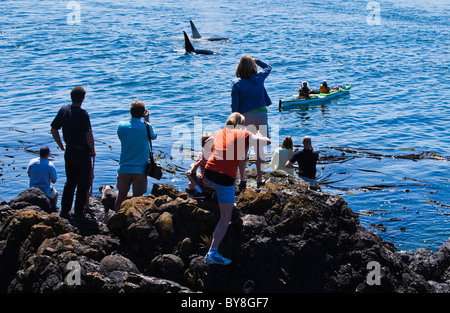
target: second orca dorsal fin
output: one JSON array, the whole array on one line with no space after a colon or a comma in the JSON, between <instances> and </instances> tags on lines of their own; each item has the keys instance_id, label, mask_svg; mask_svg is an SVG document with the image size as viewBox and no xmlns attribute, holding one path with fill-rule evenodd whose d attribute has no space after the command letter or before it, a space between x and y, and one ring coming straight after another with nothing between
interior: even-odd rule
<instances>
[{"instance_id":1,"label":"second orca dorsal fin","mask_svg":"<svg viewBox=\"0 0 450 313\"><path fill-rule=\"evenodd\" d=\"M196 51L189 39L189 38L185 31L183 31L185 42L185 49L187 53L194 53Z\"/></svg>"},{"instance_id":2,"label":"second orca dorsal fin","mask_svg":"<svg viewBox=\"0 0 450 313\"><path fill-rule=\"evenodd\" d=\"M192 33L194 39L200 39L201 37L201 36L197 29L191 19L190 22Z\"/></svg>"}]
</instances>

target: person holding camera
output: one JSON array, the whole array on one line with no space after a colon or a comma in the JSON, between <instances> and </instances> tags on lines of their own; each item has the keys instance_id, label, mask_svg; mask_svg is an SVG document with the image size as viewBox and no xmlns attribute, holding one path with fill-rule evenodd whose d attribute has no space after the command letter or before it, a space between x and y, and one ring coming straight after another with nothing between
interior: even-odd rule
<instances>
[{"instance_id":1,"label":"person holding camera","mask_svg":"<svg viewBox=\"0 0 450 313\"><path fill-rule=\"evenodd\" d=\"M157 138L157 135L149 121L149 111L145 108L145 104L141 101L132 101L130 108L131 119L118 123L117 133L121 143L121 151L117 179L118 196L115 202L115 212L119 210L122 203L125 199L132 185L133 197L140 196L147 192L147 179L146 170L150 152L149 140L147 130L147 124L149 128L150 138L153 140ZM140 119L144 117L144 122Z\"/></svg>"}]
</instances>

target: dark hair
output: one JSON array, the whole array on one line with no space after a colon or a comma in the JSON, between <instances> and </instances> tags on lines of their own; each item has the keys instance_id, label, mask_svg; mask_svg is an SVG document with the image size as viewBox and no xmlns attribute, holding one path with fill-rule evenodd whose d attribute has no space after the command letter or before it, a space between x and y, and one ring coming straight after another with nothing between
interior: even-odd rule
<instances>
[{"instance_id":1,"label":"dark hair","mask_svg":"<svg viewBox=\"0 0 450 313\"><path fill-rule=\"evenodd\" d=\"M50 154L50 150L48 146L42 146L39 151L40 157L44 157Z\"/></svg>"},{"instance_id":2,"label":"dark hair","mask_svg":"<svg viewBox=\"0 0 450 313\"><path fill-rule=\"evenodd\" d=\"M291 149L292 151L293 147L293 142L291 137L290 136L286 136L283 141L282 144L283 147L287 149Z\"/></svg>"},{"instance_id":3,"label":"dark hair","mask_svg":"<svg viewBox=\"0 0 450 313\"><path fill-rule=\"evenodd\" d=\"M130 113L132 117L136 118L140 118L144 115L145 109L145 105L142 101L136 100L131 103L130 109Z\"/></svg>"},{"instance_id":4,"label":"dark hair","mask_svg":"<svg viewBox=\"0 0 450 313\"><path fill-rule=\"evenodd\" d=\"M80 103L84 100L86 92L84 88L80 86L77 86L73 88L71 92L71 98L73 103Z\"/></svg>"},{"instance_id":5,"label":"dark hair","mask_svg":"<svg viewBox=\"0 0 450 313\"><path fill-rule=\"evenodd\" d=\"M255 61L251 56L245 55L243 56L242 56L238 64L238 66L236 70L236 77L240 78L249 79L253 76L252 75L257 73L257 65Z\"/></svg>"}]
</instances>

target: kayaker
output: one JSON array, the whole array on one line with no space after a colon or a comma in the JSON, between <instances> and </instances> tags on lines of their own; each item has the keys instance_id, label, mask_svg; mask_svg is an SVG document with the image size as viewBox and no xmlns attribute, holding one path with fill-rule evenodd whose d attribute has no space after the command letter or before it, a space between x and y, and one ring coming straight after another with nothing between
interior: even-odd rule
<instances>
[{"instance_id":1,"label":"kayaker","mask_svg":"<svg viewBox=\"0 0 450 313\"><path fill-rule=\"evenodd\" d=\"M232 83L232 90L231 94L232 100L231 106L232 112L237 112L242 114L245 118L245 125L249 131L255 134L259 131L264 136L268 136L268 121L267 106L271 105L271 100L268 95L264 83L265 80L273 68L262 61L247 55L243 55L240 60L236 70L236 78ZM263 186L265 182L263 179L263 164L265 160L263 149L259 145L254 147L256 156L257 183L257 187ZM243 160L239 166L240 176L239 190L246 189L246 178L244 173L247 161ZM258 66L262 68L262 71L258 72Z\"/></svg>"},{"instance_id":2,"label":"kayaker","mask_svg":"<svg viewBox=\"0 0 450 313\"><path fill-rule=\"evenodd\" d=\"M311 90L307 81L303 81L301 86L298 91L299 93L299 98L303 97L308 98L310 97Z\"/></svg>"},{"instance_id":3,"label":"kayaker","mask_svg":"<svg viewBox=\"0 0 450 313\"><path fill-rule=\"evenodd\" d=\"M328 81L324 80L321 85L319 91L321 93L325 93L325 94L329 93L330 89L327 84L327 82Z\"/></svg>"}]
</instances>

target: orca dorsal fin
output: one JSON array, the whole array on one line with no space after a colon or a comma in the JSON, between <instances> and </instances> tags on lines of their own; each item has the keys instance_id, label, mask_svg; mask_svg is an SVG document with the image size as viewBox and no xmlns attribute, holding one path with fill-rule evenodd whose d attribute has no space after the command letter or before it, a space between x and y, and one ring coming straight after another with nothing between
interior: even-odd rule
<instances>
[{"instance_id":1,"label":"orca dorsal fin","mask_svg":"<svg viewBox=\"0 0 450 313\"><path fill-rule=\"evenodd\" d=\"M194 39L200 39L201 37L201 36L198 31L193 22L192 21L191 19L190 22L192 33Z\"/></svg>"},{"instance_id":2,"label":"orca dorsal fin","mask_svg":"<svg viewBox=\"0 0 450 313\"><path fill-rule=\"evenodd\" d=\"M188 36L184 30L183 32L185 40L185 49L187 53L191 53L195 52L195 49L191 43Z\"/></svg>"}]
</instances>

